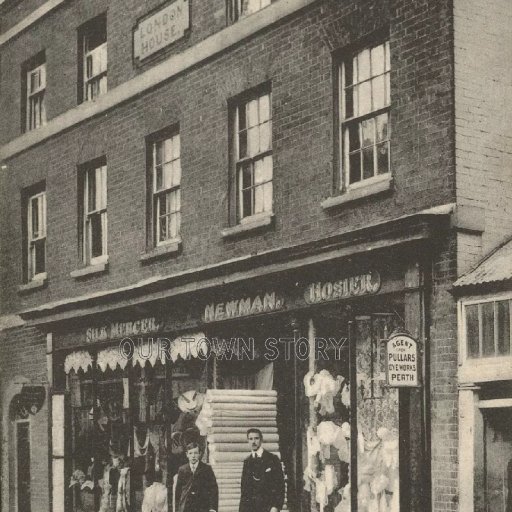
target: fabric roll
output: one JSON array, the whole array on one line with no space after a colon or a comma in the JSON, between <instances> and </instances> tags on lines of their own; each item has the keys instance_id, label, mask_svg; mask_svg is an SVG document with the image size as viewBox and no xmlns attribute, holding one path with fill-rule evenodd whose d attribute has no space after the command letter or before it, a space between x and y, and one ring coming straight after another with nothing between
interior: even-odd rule
<instances>
[{"instance_id":1,"label":"fabric roll","mask_svg":"<svg viewBox=\"0 0 512 512\"><path fill-rule=\"evenodd\" d=\"M276 418L277 414L277 410L255 410L251 409L243 410L232 409L230 410L215 410L212 414L212 418L225 418L238 419L243 421L247 418L263 418L261 419L270 418Z\"/></svg>"},{"instance_id":2,"label":"fabric roll","mask_svg":"<svg viewBox=\"0 0 512 512\"><path fill-rule=\"evenodd\" d=\"M243 395L246 396L253 396L257 397L264 396L277 396L277 391L273 390L257 390L235 389L227 389L223 390L219 389L209 389L207 392L207 396L214 397L219 397L232 395L239 396Z\"/></svg>"},{"instance_id":3,"label":"fabric roll","mask_svg":"<svg viewBox=\"0 0 512 512\"><path fill-rule=\"evenodd\" d=\"M213 403L217 404L226 403L234 404L239 403L270 404L275 404L277 401L277 396L260 396L254 397L248 396L227 395L223 396L219 396L213 397L210 396L206 399L208 403Z\"/></svg>"},{"instance_id":4,"label":"fabric roll","mask_svg":"<svg viewBox=\"0 0 512 512\"><path fill-rule=\"evenodd\" d=\"M247 456L246 452L227 452L223 453L214 453L211 457L212 463L226 461L242 462ZM280 458L280 452L271 452L278 456Z\"/></svg>"},{"instance_id":5,"label":"fabric roll","mask_svg":"<svg viewBox=\"0 0 512 512\"><path fill-rule=\"evenodd\" d=\"M245 443L246 445L246 454L249 450L247 448L247 436L244 434L215 434L206 436L209 443L232 443L236 444ZM278 443L279 439L278 434L270 434L265 437L265 443Z\"/></svg>"},{"instance_id":6,"label":"fabric roll","mask_svg":"<svg viewBox=\"0 0 512 512\"><path fill-rule=\"evenodd\" d=\"M218 426L209 428L209 433L212 434L234 434L241 433L246 434L247 430L246 426L240 426L234 425L232 426ZM264 438L266 434L272 434L277 433L277 427L267 426L263 426L258 428L262 431Z\"/></svg>"},{"instance_id":7,"label":"fabric roll","mask_svg":"<svg viewBox=\"0 0 512 512\"><path fill-rule=\"evenodd\" d=\"M211 423L211 428L219 427L236 426L242 426L248 428L254 427L259 428L263 426L276 426L276 419L271 417L267 418L261 418L257 419L253 418L235 418L223 417L221 418L212 418Z\"/></svg>"},{"instance_id":8,"label":"fabric roll","mask_svg":"<svg viewBox=\"0 0 512 512\"><path fill-rule=\"evenodd\" d=\"M210 406L213 412L218 411L232 410L239 411L276 411L276 404L246 403L236 403L236 405L233 403L228 403L210 402Z\"/></svg>"},{"instance_id":9,"label":"fabric roll","mask_svg":"<svg viewBox=\"0 0 512 512\"><path fill-rule=\"evenodd\" d=\"M214 443L209 445L209 449L213 452L222 452L226 451L239 452L243 452L247 454L247 443ZM265 449L269 451L278 451L279 447L278 443L269 443L265 442Z\"/></svg>"}]
</instances>

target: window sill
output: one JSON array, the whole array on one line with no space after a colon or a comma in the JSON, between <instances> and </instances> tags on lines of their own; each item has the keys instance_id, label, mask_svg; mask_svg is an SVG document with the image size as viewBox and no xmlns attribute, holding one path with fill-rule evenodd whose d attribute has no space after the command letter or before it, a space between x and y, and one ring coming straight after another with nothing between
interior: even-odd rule
<instances>
[{"instance_id":1,"label":"window sill","mask_svg":"<svg viewBox=\"0 0 512 512\"><path fill-rule=\"evenodd\" d=\"M229 238L255 230L266 227L271 225L273 221L274 215L273 213L267 213L263 214L260 214L245 218L237 225L232 227L226 228L221 231L222 238Z\"/></svg>"},{"instance_id":2,"label":"window sill","mask_svg":"<svg viewBox=\"0 0 512 512\"><path fill-rule=\"evenodd\" d=\"M22 284L18 286L18 293L26 293L31 291L40 289L46 286L48 281L46 274L44 276L36 278L27 283Z\"/></svg>"},{"instance_id":3,"label":"window sill","mask_svg":"<svg viewBox=\"0 0 512 512\"><path fill-rule=\"evenodd\" d=\"M75 279L79 279L104 272L108 269L108 260L99 263L91 264L85 267L75 270L70 273L70 276Z\"/></svg>"},{"instance_id":4,"label":"window sill","mask_svg":"<svg viewBox=\"0 0 512 512\"><path fill-rule=\"evenodd\" d=\"M359 187L350 189L339 195L327 198L321 203L322 209L330 209L354 201L388 191L392 189L393 181L392 176L383 176L383 177L372 183L359 186Z\"/></svg>"},{"instance_id":5,"label":"window sill","mask_svg":"<svg viewBox=\"0 0 512 512\"><path fill-rule=\"evenodd\" d=\"M166 243L156 247L149 251L141 255L139 259L142 263L150 262L156 259L163 258L168 256L175 255L180 251L182 242L180 238L176 238L166 242Z\"/></svg>"}]
</instances>

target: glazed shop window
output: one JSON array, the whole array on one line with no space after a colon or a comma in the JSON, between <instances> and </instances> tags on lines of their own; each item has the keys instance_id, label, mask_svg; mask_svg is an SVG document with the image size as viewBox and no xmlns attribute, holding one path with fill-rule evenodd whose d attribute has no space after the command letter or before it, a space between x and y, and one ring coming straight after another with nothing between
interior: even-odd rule
<instances>
[{"instance_id":1,"label":"glazed shop window","mask_svg":"<svg viewBox=\"0 0 512 512\"><path fill-rule=\"evenodd\" d=\"M46 82L46 65L44 51L39 54L27 64L23 66L23 74L22 81L25 101L24 102L24 108L22 125L26 131L35 129L46 124L46 111L45 104Z\"/></svg>"},{"instance_id":2,"label":"glazed shop window","mask_svg":"<svg viewBox=\"0 0 512 512\"><path fill-rule=\"evenodd\" d=\"M398 390L386 387L385 376L385 355L382 342L394 328L396 317L392 314L373 314L355 318L351 342L355 350L350 353L348 345L343 345L338 359L330 352L327 359L319 358L315 364L315 369L304 374L304 393L310 413L303 430L303 445L307 446L303 462L305 488L310 494L311 502L317 503L314 509L326 512L349 512L355 509L359 512L398 512L400 495L399 480L399 413ZM330 333L336 332L345 337L344 327L331 318L324 318L316 324L316 336L328 338ZM357 387L357 393L351 393L352 385ZM352 463L357 460L356 471Z\"/></svg>"},{"instance_id":3,"label":"glazed shop window","mask_svg":"<svg viewBox=\"0 0 512 512\"><path fill-rule=\"evenodd\" d=\"M340 120L342 185L346 189L362 184L369 184L390 172L390 131L389 118L390 96L390 56L389 41L375 46L368 47L356 53L342 63L340 68L341 82Z\"/></svg>"},{"instance_id":4,"label":"glazed shop window","mask_svg":"<svg viewBox=\"0 0 512 512\"><path fill-rule=\"evenodd\" d=\"M511 317L512 299L494 300L464 305L466 349L467 358L486 358L500 356L511 356Z\"/></svg>"},{"instance_id":5,"label":"glazed shop window","mask_svg":"<svg viewBox=\"0 0 512 512\"><path fill-rule=\"evenodd\" d=\"M82 213L81 226L82 235L81 238L83 262L92 265L106 261L107 257L108 223L107 225L107 168L105 160L101 160L91 165L86 166L80 174L81 202L80 209Z\"/></svg>"},{"instance_id":6,"label":"glazed shop window","mask_svg":"<svg viewBox=\"0 0 512 512\"><path fill-rule=\"evenodd\" d=\"M270 5L272 0L228 0L227 4L228 8L228 21L232 23L237 21L239 19L246 16L258 11Z\"/></svg>"},{"instance_id":7,"label":"glazed shop window","mask_svg":"<svg viewBox=\"0 0 512 512\"><path fill-rule=\"evenodd\" d=\"M151 175L152 202L153 218L154 245L159 246L179 238L181 221L181 170L180 137L179 131L150 143Z\"/></svg>"},{"instance_id":8,"label":"glazed shop window","mask_svg":"<svg viewBox=\"0 0 512 512\"><path fill-rule=\"evenodd\" d=\"M272 213L273 191L272 125L271 92L267 91L252 96L236 105L233 118L234 151L237 199L237 220L243 223L245 219L261 214L268 214Z\"/></svg>"},{"instance_id":9,"label":"glazed shop window","mask_svg":"<svg viewBox=\"0 0 512 512\"><path fill-rule=\"evenodd\" d=\"M107 92L107 34L106 15L101 15L87 23L79 29L79 102L86 101L90 101Z\"/></svg>"},{"instance_id":10,"label":"glazed shop window","mask_svg":"<svg viewBox=\"0 0 512 512\"><path fill-rule=\"evenodd\" d=\"M24 206L24 281L43 280L46 278L46 193L44 189L44 183L33 188L25 193Z\"/></svg>"}]
</instances>

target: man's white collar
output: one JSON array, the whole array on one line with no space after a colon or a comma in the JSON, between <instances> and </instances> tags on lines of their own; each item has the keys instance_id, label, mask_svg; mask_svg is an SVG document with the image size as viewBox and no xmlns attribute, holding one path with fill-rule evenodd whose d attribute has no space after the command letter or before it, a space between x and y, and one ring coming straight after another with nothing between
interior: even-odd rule
<instances>
[{"instance_id":1,"label":"man's white collar","mask_svg":"<svg viewBox=\"0 0 512 512\"><path fill-rule=\"evenodd\" d=\"M254 457L254 453L256 453L259 458L261 458L264 450L263 447L260 446L260 447L256 452L252 451L251 454L252 457Z\"/></svg>"}]
</instances>

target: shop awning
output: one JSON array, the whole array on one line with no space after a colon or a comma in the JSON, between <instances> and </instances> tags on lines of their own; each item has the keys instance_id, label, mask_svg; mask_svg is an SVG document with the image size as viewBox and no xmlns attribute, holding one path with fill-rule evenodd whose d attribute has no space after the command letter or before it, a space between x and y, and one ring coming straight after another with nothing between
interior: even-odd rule
<instances>
[{"instance_id":1,"label":"shop awning","mask_svg":"<svg viewBox=\"0 0 512 512\"><path fill-rule=\"evenodd\" d=\"M512 237L495 249L482 260L481 260L477 266L459 278L454 285L454 289L459 292L471 288L512 283Z\"/></svg>"}]
</instances>

